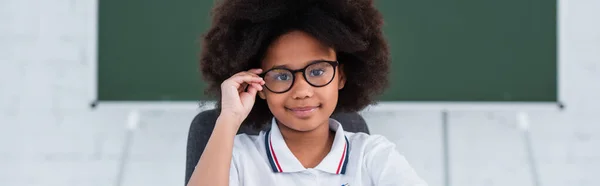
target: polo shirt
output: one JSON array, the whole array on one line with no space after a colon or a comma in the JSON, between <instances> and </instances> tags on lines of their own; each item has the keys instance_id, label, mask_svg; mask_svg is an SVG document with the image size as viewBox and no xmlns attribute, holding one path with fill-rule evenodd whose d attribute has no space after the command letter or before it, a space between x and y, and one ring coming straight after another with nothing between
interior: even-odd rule
<instances>
[{"instance_id":1,"label":"polo shirt","mask_svg":"<svg viewBox=\"0 0 600 186\"><path fill-rule=\"evenodd\" d=\"M407 186L427 186L426 182L419 177L404 157L396 151L395 144L380 135L371 135L363 133L354 133L344 131L341 124L337 121L330 118L329 123L330 130L335 131L335 137L330 151L322 161L314 168L305 168L288 148L276 123L275 119L272 120L270 130L260 132L259 135L240 134L235 136L230 172L230 185L235 186L295 185L354 186L388 185Z\"/></svg>"}]
</instances>

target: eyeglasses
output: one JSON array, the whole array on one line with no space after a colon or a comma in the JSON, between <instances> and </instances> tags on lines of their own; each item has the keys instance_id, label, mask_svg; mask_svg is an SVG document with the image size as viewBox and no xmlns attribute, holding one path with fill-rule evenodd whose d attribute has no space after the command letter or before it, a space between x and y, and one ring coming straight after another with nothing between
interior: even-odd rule
<instances>
[{"instance_id":1,"label":"eyeglasses","mask_svg":"<svg viewBox=\"0 0 600 186\"><path fill-rule=\"evenodd\" d=\"M272 68L265 72L259 75L259 76L263 78L265 82L265 87L270 91L274 93L283 93L289 91L293 85L295 81L295 73L302 72L304 78L311 86L316 87L322 87L327 85L332 82L336 72L336 67L340 64L336 61L319 60L310 63L305 67L301 69L296 70L292 70L281 67Z\"/></svg>"}]
</instances>

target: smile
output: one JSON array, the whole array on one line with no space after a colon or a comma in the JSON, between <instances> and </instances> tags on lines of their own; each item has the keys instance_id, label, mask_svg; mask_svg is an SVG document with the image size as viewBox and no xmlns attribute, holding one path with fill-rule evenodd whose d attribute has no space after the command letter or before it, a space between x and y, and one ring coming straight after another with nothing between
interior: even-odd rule
<instances>
[{"instance_id":1,"label":"smile","mask_svg":"<svg viewBox=\"0 0 600 186\"><path fill-rule=\"evenodd\" d=\"M301 107L287 108L286 109L286 110L291 112L294 115L299 118L306 118L312 115L315 111L321 107L320 105L318 106Z\"/></svg>"}]
</instances>

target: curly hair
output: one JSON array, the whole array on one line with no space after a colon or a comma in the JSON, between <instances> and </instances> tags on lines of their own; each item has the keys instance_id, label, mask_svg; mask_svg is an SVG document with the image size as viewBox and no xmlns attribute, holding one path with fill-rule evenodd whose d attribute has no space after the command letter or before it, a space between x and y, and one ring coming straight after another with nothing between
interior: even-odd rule
<instances>
[{"instance_id":1,"label":"curly hair","mask_svg":"<svg viewBox=\"0 0 600 186\"><path fill-rule=\"evenodd\" d=\"M217 98L216 108L220 111L220 86L222 82L238 72L260 67L261 60L269 44L279 36L291 30L300 30L309 34L335 50L338 60L343 66L343 70L346 75L346 83L344 88L340 90L335 112L356 112L375 102L376 96L382 93L388 85L388 77L390 60L388 47L382 31L383 17L375 7L373 0L221 0L212 11L212 24L210 28L202 37L202 50L200 60L200 69L204 79L209 84L204 93ZM257 98L253 108L243 124L256 129L261 129L268 123L273 116L269 109L265 100Z\"/></svg>"}]
</instances>

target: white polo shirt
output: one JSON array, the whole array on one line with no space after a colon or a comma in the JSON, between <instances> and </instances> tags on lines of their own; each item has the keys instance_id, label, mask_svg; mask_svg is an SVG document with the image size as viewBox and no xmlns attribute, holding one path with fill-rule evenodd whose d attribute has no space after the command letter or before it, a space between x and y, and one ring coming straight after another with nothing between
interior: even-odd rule
<instances>
[{"instance_id":1,"label":"white polo shirt","mask_svg":"<svg viewBox=\"0 0 600 186\"><path fill-rule=\"evenodd\" d=\"M329 120L330 129L336 132L331 150L323 160L314 168L304 168L287 146L273 118L270 131L261 131L258 136L254 135L239 134L235 138L230 173L230 185L235 186L239 185L248 186L275 186L284 185L313 186L317 185L330 186L380 186L384 185L391 186L423 186L427 185L415 172L403 156L396 151L395 145L382 136L360 133L344 132L340 123L333 119Z\"/></svg>"}]
</instances>

